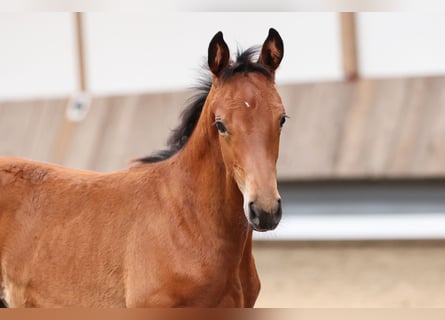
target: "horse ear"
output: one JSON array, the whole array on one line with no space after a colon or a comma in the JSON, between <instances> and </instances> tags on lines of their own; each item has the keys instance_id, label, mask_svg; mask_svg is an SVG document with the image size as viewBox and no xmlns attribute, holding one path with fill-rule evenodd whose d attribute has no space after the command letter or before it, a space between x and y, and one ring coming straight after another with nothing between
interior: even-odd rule
<instances>
[{"instance_id":1,"label":"horse ear","mask_svg":"<svg viewBox=\"0 0 445 320\"><path fill-rule=\"evenodd\" d=\"M211 71L214 75L218 77L223 69L227 67L229 63L230 58L230 54L229 49L223 38L223 34L220 30L212 39L209 45L208 52L208 64Z\"/></svg>"},{"instance_id":2,"label":"horse ear","mask_svg":"<svg viewBox=\"0 0 445 320\"><path fill-rule=\"evenodd\" d=\"M270 27L268 36L263 44L260 56L258 62L269 67L273 72L277 69L280 64L284 54L284 48L282 39L279 34L275 29L271 28Z\"/></svg>"}]
</instances>

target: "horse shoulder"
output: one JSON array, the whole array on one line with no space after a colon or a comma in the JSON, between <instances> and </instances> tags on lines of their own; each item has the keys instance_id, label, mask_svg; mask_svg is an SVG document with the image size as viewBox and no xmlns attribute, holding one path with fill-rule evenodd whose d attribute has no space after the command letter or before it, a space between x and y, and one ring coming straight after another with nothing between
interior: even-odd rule
<instances>
[{"instance_id":1,"label":"horse shoulder","mask_svg":"<svg viewBox=\"0 0 445 320\"><path fill-rule=\"evenodd\" d=\"M45 181L48 171L48 165L47 165L32 161L18 158L12 158L2 157L0 160L0 187L4 188L9 187L13 184L25 184L27 183L38 184Z\"/></svg>"},{"instance_id":2,"label":"horse shoulder","mask_svg":"<svg viewBox=\"0 0 445 320\"><path fill-rule=\"evenodd\" d=\"M0 216L3 220L8 216L12 216L8 213L14 212L16 207L20 206L20 205L29 193L29 185L27 179L27 177L30 171L30 162L22 159L14 158L8 158L2 157L0 160ZM40 172L40 174L36 174L34 179L38 180L44 178L43 172Z\"/></svg>"},{"instance_id":3,"label":"horse shoulder","mask_svg":"<svg viewBox=\"0 0 445 320\"><path fill-rule=\"evenodd\" d=\"M47 164L37 162L19 158L5 157L0 157L0 214L4 216L5 211L14 211L14 208L25 202L28 197L32 196L31 190L37 190L47 183L54 170L52 166Z\"/></svg>"}]
</instances>

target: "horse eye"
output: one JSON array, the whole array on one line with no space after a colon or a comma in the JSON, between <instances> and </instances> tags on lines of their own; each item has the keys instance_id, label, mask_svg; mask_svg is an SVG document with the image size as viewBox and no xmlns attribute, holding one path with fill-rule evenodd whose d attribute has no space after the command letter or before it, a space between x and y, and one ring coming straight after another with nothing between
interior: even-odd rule
<instances>
[{"instance_id":1,"label":"horse eye","mask_svg":"<svg viewBox=\"0 0 445 320\"><path fill-rule=\"evenodd\" d=\"M287 116L285 115L283 115L280 120L280 127L284 127L283 126L286 121Z\"/></svg>"},{"instance_id":2,"label":"horse eye","mask_svg":"<svg viewBox=\"0 0 445 320\"><path fill-rule=\"evenodd\" d=\"M224 124L220 121L216 120L218 121L215 121L215 125L220 133L222 134L227 133L227 129Z\"/></svg>"}]
</instances>

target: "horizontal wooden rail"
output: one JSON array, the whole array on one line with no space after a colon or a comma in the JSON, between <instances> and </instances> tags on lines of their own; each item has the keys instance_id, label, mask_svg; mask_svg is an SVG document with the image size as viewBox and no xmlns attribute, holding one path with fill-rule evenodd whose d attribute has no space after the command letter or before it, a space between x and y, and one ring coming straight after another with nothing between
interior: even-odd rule
<instances>
[{"instance_id":1,"label":"horizontal wooden rail","mask_svg":"<svg viewBox=\"0 0 445 320\"><path fill-rule=\"evenodd\" d=\"M428 78L366 79L350 82L336 82L290 85L278 87L290 117L283 128L278 167L278 172L280 180L361 179L445 178L445 145L442 140L445 135L445 77L426 77ZM128 165L128 160L145 155L163 147L171 129L175 127L184 102L190 96L189 92L149 94L95 98L87 117L80 123L72 128L70 139L62 139L60 125L64 121L64 112L67 100L58 100L0 103L0 136L9 138L0 140L0 155L18 155L46 161L54 161L49 148L64 140L66 151L58 163L75 167L105 171L114 170Z\"/></svg>"}]
</instances>

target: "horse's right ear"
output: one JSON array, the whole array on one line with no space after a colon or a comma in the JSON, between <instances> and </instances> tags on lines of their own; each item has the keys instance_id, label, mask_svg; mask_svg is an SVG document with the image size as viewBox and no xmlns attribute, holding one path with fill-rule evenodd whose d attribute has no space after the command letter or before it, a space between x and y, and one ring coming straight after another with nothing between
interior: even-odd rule
<instances>
[{"instance_id":1,"label":"horse's right ear","mask_svg":"<svg viewBox=\"0 0 445 320\"><path fill-rule=\"evenodd\" d=\"M229 49L225 41L224 41L222 32L220 31L213 37L209 45L208 52L208 64L211 71L214 75L218 77L221 73L221 71L227 67L229 63L230 58L230 54Z\"/></svg>"}]
</instances>

